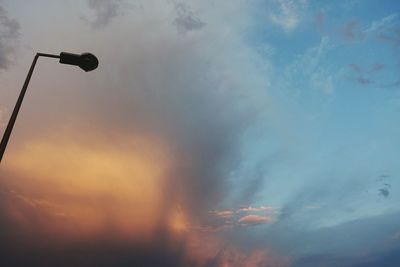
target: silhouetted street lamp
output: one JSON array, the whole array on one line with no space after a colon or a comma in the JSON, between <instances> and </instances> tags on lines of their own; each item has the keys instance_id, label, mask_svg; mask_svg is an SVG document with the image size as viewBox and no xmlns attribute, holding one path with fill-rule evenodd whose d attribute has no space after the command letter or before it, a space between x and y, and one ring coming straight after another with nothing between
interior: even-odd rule
<instances>
[{"instance_id":1,"label":"silhouetted street lamp","mask_svg":"<svg viewBox=\"0 0 400 267\"><path fill-rule=\"evenodd\" d=\"M19 96L12 114L9 121L6 129L3 136L0 146L0 163L3 156L14 125L20 108L22 103L31 77L35 66L37 61L40 56L44 57L59 58L59 62L63 64L75 65L87 72L96 69L98 65L98 59L92 54L88 53L84 53L80 55L71 53L61 52L60 55L47 54L43 53L37 53L34 58Z\"/></svg>"}]
</instances>

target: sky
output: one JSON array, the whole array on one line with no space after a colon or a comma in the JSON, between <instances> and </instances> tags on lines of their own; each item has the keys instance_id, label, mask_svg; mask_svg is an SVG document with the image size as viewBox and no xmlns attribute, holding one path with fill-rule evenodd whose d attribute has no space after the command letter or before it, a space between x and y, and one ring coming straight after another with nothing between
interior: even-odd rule
<instances>
[{"instance_id":1,"label":"sky","mask_svg":"<svg viewBox=\"0 0 400 267\"><path fill-rule=\"evenodd\" d=\"M400 266L400 138L400 2L393 0L297 0L93 0L77 1L43 0L32 1L0 0L0 133L4 130L35 53L91 52L99 58L99 68L87 74L75 66L61 65L53 58L39 58L14 130L0 167L0 266L121 267L131 266L260 267L345 267Z\"/></svg>"}]
</instances>

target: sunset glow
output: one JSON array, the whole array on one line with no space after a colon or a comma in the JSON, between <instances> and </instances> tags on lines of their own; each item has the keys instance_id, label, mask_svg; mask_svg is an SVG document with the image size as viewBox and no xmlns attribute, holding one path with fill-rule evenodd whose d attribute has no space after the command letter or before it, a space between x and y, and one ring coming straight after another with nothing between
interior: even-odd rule
<instances>
[{"instance_id":1,"label":"sunset glow","mask_svg":"<svg viewBox=\"0 0 400 267\"><path fill-rule=\"evenodd\" d=\"M95 0L73 1L51 0L2 0L0 4L0 133L5 130L32 61L38 52L48 55L39 57L27 90L0 167L0 267L12 267L381 267L400 267L400 164L400 125L400 1L386 0L228 0ZM80 61L86 53L94 54L97 60Z\"/></svg>"}]
</instances>

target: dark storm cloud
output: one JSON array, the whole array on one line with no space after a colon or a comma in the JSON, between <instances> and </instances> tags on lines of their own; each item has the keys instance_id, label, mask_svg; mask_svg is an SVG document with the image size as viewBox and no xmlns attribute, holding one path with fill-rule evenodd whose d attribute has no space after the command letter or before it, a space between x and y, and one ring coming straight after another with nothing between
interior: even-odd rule
<instances>
[{"instance_id":1,"label":"dark storm cloud","mask_svg":"<svg viewBox=\"0 0 400 267\"><path fill-rule=\"evenodd\" d=\"M153 238L142 243L128 244L120 240L112 240L114 223L112 212L103 214L110 222L104 238L89 243L81 242L66 244L48 241L42 220L51 220L38 211L26 212L31 208L23 204L16 208L16 213L23 212L29 220L31 228L36 230L31 236L18 238L20 230L12 231L12 225L0 229L3 235L13 231L17 236L2 239L3 254L1 258L7 265L20 266L80 266L197 266L186 257L185 238L174 240L169 234L167 224L176 205L180 205L191 222L201 222L229 192L229 174L237 162L240 148L239 138L248 125L254 122L256 114L261 108L264 84L255 82L260 80L260 71L254 61L257 57L234 34L229 38L219 38L219 31L206 33L200 37L195 34L206 24L184 5L164 7L162 2L156 2L153 13L146 4L143 12L133 19L132 28L119 30L112 33L105 43L99 41L96 54L104 63L93 75L95 82L84 90L79 86L79 99L74 98L74 104L66 102L62 94L74 92L75 85L52 98L61 108L54 109L54 113L41 117L41 127L35 127L32 132L59 127L53 116L55 112L58 118L67 113L70 118L76 118L78 127L82 120L84 129L80 129L80 135L104 135L108 145L119 150L133 136L155 137L167 145L174 163L164 177L168 182L163 191L162 207L157 221L158 229ZM118 13L122 5L120 1L88 1L97 14L91 22L96 27L106 26ZM171 18L175 18L174 24L165 26L165 20L160 21L158 16L165 8L171 8ZM256 176L249 190L250 194L261 180L261 176ZM184 38L179 34L192 31L191 38ZM90 202L90 197L80 197L82 203ZM18 180L18 174L14 174L11 180ZM135 22L146 27L135 27ZM73 78L66 78L70 85ZM103 210L100 203L96 210ZM13 220L5 219L7 223Z\"/></svg>"},{"instance_id":2,"label":"dark storm cloud","mask_svg":"<svg viewBox=\"0 0 400 267\"><path fill-rule=\"evenodd\" d=\"M5 266L24 267L28 266L35 267L48 267L52 266L67 267L85 267L89 266L108 267L142 266L144 267L173 266L184 266L185 260L179 248L176 248L172 245L160 239L159 243L146 244L132 244L109 240L97 240L94 242L84 242L64 244L48 244L38 243L37 240L16 240L14 236L12 241L7 243L5 240L0 241L0 265ZM24 237L27 239L31 237Z\"/></svg>"},{"instance_id":3,"label":"dark storm cloud","mask_svg":"<svg viewBox=\"0 0 400 267\"><path fill-rule=\"evenodd\" d=\"M7 69L12 61L13 55L16 49L17 42L19 34L19 30L20 26L18 22L14 19L10 18L4 8L0 6L0 69Z\"/></svg>"}]
</instances>

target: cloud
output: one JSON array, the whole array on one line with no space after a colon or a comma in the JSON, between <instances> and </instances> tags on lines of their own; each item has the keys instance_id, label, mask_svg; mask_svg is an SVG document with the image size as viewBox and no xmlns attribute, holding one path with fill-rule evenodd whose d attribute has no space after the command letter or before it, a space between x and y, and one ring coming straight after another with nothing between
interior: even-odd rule
<instances>
[{"instance_id":1,"label":"cloud","mask_svg":"<svg viewBox=\"0 0 400 267\"><path fill-rule=\"evenodd\" d=\"M385 67L385 65L381 63L375 63L369 66L363 67L357 64L354 63L349 65L352 70L357 73L364 74L372 74L380 71L384 69Z\"/></svg>"},{"instance_id":2,"label":"cloud","mask_svg":"<svg viewBox=\"0 0 400 267\"><path fill-rule=\"evenodd\" d=\"M372 73L380 71L384 69L385 65L381 63L375 63L375 65L374 63L369 71L369 73Z\"/></svg>"},{"instance_id":3,"label":"cloud","mask_svg":"<svg viewBox=\"0 0 400 267\"><path fill-rule=\"evenodd\" d=\"M363 31L363 34L372 35L376 37L380 40L389 44L396 49L400 47L400 31L398 27L400 22L400 18L399 13L394 13L384 17L377 21L373 21L367 29Z\"/></svg>"},{"instance_id":4,"label":"cloud","mask_svg":"<svg viewBox=\"0 0 400 267\"><path fill-rule=\"evenodd\" d=\"M369 66L364 67L354 63L349 65L349 66L354 74L356 74L355 77L350 76L349 79L361 85L366 86L376 84L374 85L380 84L374 78L376 73L378 73L384 70L385 69L385 65L381 63L375 63Z\"/></svg>"},{"instance_id":5,"label":"cloud","mask_svg":"<svg viewBox=\"0 0 400 267\"><path fill-rule=\"evenodd\" d=\"M380 190L379 188L379 195L380 195L386 198L389 197L390 192L389 189L385 188L381 188Z\"/></svg>"},{"instance_id":6,"label":"cloud","mask_svg":"<svg viewBox=\"0 0 400 267\"><path fill-rule=\"evenodd\" d=\"M226 222L226 223L220 225L214 226L204 226L196 228L195 229L201 232L206 233L215 233L222 232L233 229L234 228L234 224L230 222Z\"/></svg>"},{"instance_id":7,"label":"cloud","mask_svg":"<svg viewBox=\"0 0 400 267\"><path fill-rule=\"evenodd\" d=\"M374 83L375 82L371 80L362 76L358 76L356 79L357 82L362 85L370 85Z\"/></svg>"},{"instance_id":8,"label":"cloud","mask_svg":"<svg viewBox=\"0 0 400 267\"><path fill-rule=\"evenodd\" d=\"M262 224L268 224L272 223L272 218L268 216L251 215L247 215L245 216L240 218L238 221L239 224L245 226L250 226Z\"/></svg>"},{"instance_id":9,"label":"cloud","mask_svg":"<svg viewBox=\"0 0 400 267\"><path fill-rule=\"evenodd\" d=\"M285 67L284 74L285 80L281 83L290 83L293 88L296 88L299 80L304 80L310 87L326 94L333 93L335 89L334 82L336 79L336 75L326 64L327 55L333 48L332 42L329 37L323 36L319 43L312 47L307 49L304 53L295 58L293 62Z\"/></svg>"},{"instance_id":10,"label":"cloud","mask_svg":"<svg viewBox=\"0 0 400 267\"><path fill-rule=\"evenodd\" d=\"M216 22L216 27L204 27L201 34L189 34L183 39L172 22L177 16L176 6L166 1L146 1L142 9L127 19L128 27L116 27L111 31L98 31L85 27L75 27L77 37L89 41L92 50L100 59L99 69L85 76L67 72L62 75L54 75L52 68L45 69L50 80L60 85L56 94L53 86L43 85L40 90L53 100L46 98L32 98L31 105L38 109L45 106L47 111L40 116L21 117L20 128L13 137L14 145L10 146L0 168L1 183L19 194L18 201L12 201L15 196L4 195L0 210L0 237L0 247L4 248L1 258L11 266L24 266L28 261L30 266L164 266L197 266L185 263L198 260L189 249L197 228L228 194L231 170L236 167L241 149L240 136L266 107L266 73L262 70L263 62L242 37L242 32L234 26L241 21L237 12L227 15L237 18L234 25L224 14L226 6L240 8L242 1L215 3L216 7L204 16ZM120 11L120 2L89 2L98 13L91 22L99 28L109 24ZM51 209L44 205L36 205L36 200L44 200L57 208ZM198 30L198 26L186 22L184 30ZM17 250L14 242L26 242L25 250ZM218 252L225 246L223 241L215 245ZM221 29L229 29L229 35L221 36ZM194 16L191 11L185 10L182 16ZM53 37L46 45L52 45L58 42ZM205 254L203 260L216 255ZM34 247L41 247L49 256ZM204 245L205 235L200 243Z\"/></svg>"},{"instance_id":11,"label":"cloud","mask_svg":"<svg viewBox=\"0 0 400 267\"><path fill-rule=\"evenodd\" d=\"M189 32L199 30L203 28L206 24L205 22L204 22L194 14L186 4L182 3L177 3L176 2L175 7L177 13L177 17L174 19L173 23L176 27L179 33L185 34Z\"/></svg>"},{"instance_id":12,"label":"cloud","mask_svg":"<svg viewBox=\"0 0 400 267\"><path fill-rule=\"evenodd\" d=\"M398 13L394 13L392 14L391 14L382 18L381 20L377 21L373 21L370 25L365 31L364 29L364 33L371 33L379 31L388 27L393 26L395 21L396 21L399 16L399 14Z\"/></svg>"},{"instance_id":13,"label":"cloud","mask_svg":"<svg viewBox=\"0 0 400 267\"><path fill-rule=\"evenodd\" d=\"M267 251L263 250L256 250L249 253L244 252L232 247L227 247L227 248L220 250L216 256L208 262L205 266L210 267L220 267L224 266L241 267L256 267L260 266L267 267L284 267L289 266L289 261L282 257L277 257Z\"/></svg>"},{"instance_id":14,"label":"cloud","mask_svg":"<svg viewBox=\"0 0 400 267\"><path fill-rule=\"evenodd\" d=\"M392 237L391 238L396 240L400 240L400 231L396 232L392 235Z\"/></svg>"},{"instance_id":15,"label":"cloud","mask_svg":"<svg viewBox=\"0 0 400 267\"><path fill-rule=\"evenodd\" d=\"M4 115L4 110L0 108L0 128L1 130L4 126L5 128L6 123L7 123L6 119Z\"/></svg>"},{"instance_id":16,"label":"cloud","mask_svg":"<svg viewBox=\"0 0 400 267\"><path fill-rule=\"evenodd\" d=\"M383 235L386 241L398 228L399 217L385 217L372 227L367 223L353 222L353 227L347 227L341 223L376 211L385 213L395 197L395 183L389 199L380 199L374 187L371 199L360 193L366 188L353 184L360 170L371 173L371 165L385 168L379 164L366 164L364 150L352 150L357 145L347 141L353 126L364 121L351 124L343 114L354 115L352 102L342 102L343 88L325 105L325 92L332 92L336 76L331 67L337 63L335 53L329 54L334 42L325 36L307 50L305 42L284 42L291 53L280 56L283 46L274 54L278 66L288 66L287 70L268 68L268 60L255 51L252 37L255 14L249 12L249 1L185 1L185 11L178 11L173 1L144 0L141 10L120 20L113 15L105 23L110 30L101 31L86 27L80 19L70 24L50 25L43 30L45 36L61 36L74 31L75 38L69 45L78 52L86 45L100 58L100 65L96 71L84 74L72 68L61 71L46 63L40 65L48 80L38 79L31 84L36 93L31 95L0 170L0 188L10 189L0 194L0 257L6 266L122 266L210 266L293 266L292 262L271 252L280 251L300 263L303 256L313 254L309 266L321 259L321 266L326 266L332 254L345 256L358 250L382 249L393 244L373 243ZM308 123L304 118L310 109L319 115L328 109L327 120ZM43 40L36 36L32 43L58 47L60 39L54 37ZM359 65L360 71L380 72L387 68L377 65ZM300 26L302 15L300 11L295 27L285 24L292 32ZM54 6L73 6L60 1L41 16L53 13ZM289 93L296 90L303 94L299 100ZM342 150L356 152L345 158ZM294 64L285 64L294 56ZM271 75L279 82L271 83Z\"/></svg>"},{"instance_id":17,"label":"cloud","mask_svg":"<svg viewBox=\"0 0 400 267\"><path fill-rule=\"evenodd\" d=\"M238 212L258 212L263 211L267 212L275 210L273 208L268 206L254 207L248 206L250 207L245 207L238 209L237 213Z\"/></svg>"},{"instance_id":18,"label":"cloud","mask_svg":"<svg viewBox=\"0 0 400 267\"><path fill-rule=\"evenodd\" d=\"M318 88L321 91L327 94L329 94L333 93L335 89L334 82L334 75L333 75L325 70L320 70L313 73L310 80L314 88Z\"/></svg>"},{"instance_id":19,"label":"cloud","mask_svg":"<svg viewBox=\"0 0 400 267\"><path fill-rule=\"evenodd\" d=\"M242 226L255 226L253 225L272 223L273 217L277 214L277 210L271 207L267 206L253 207L249 206L247 207L242 207L234 211L230 210L220 211L211 211L210 213L212 216L206 220L204 226L199 227L200 230L206 232L219 232L233 229L233 232L237 226ZM260 214L266 214L267 212L268 216L262 215Z\"/></svg>"},{"instance_id":20,"label":"cloud","mask_svg":"<svg viewBox=\"0 0 400 267\"><path fill-rule=\"evenodd\" d=\"M304 208L308 210L314 210L319 209L322 207L319 205L306 205Z\"/></svg>"},{"instance_id":21,"label":"cloud","mask_svg":"<svg viewBox=\"0 0 400 267\"><path fill-rule=\"evenodd\" d=\"M398 28L391 31L387 31L379 34L379 39L391 45L396 49L400 47L400 28L399 30Z\"/></svg>"},{"instance_id":22,"label":"cloud","mask_svg":"<svg viewBox=\"0 0 400 267\"><path fill-rule=\"evenodd\" d=\"M351 64L349 65L354 72L361 73L362 71L360 67L361 66L359 66L356 64Z\"/></svg>"},{"instance_id":23,"label":"cloud","mask_svg":"<svg viewBox=\"0 0 400 267\"><path fill-rule=\"evenodd\" d=\"M280 0L274 0L269 3L272 10L269 14L268 18L272 22L277 25L281 27L287 32L294 30L299 24L301 20L301 12L307 5L307 1Z\"/></svg>"},{"instance_id":24,"label":"cloud","mask_svg":"<svg viewBox=\"0 0 400 267\"><path fill-rule=\"evenodd\" d=\"M85 17L81 18L88 23L94 28L102 28L108 25L112 20L123 12L123 9L130 7L124 0L87 0L88 5L90 9L94 12L93 18L89 19Z\"/></svg>"},{"instance_id":25,"label":"cloud","mask_svg":"<svg viewBox=\"0 0 400 267\"><path fill-rule=\"evenodd\" d=\"M0 6L0 69L6 70L12 62L16 49L18 42L18 38L20 34L19 32L20 26L17 20L10 18L4 8Z\"/></svg>"},{"instance_id":26,"label":"cloud","mask_svg":"<svg viewBox=\"0 0 400 267\"><path fill-rule=\"evenodd\" d=\"M223 218L232 218L234 214L234 212L232 211L227 210L225 211L215 211L209 212L215 216Z\"/></svg>"},{"instance_id":27,"label":"cloud","mask_svg":"<svg viewBox=\"0 0 400 267\"><path fill-rule=\"evenodd\" d=\"M327 16L326 18L326 13L322 11L319 11L314 17L314 24L315 26L321 33L325 31Z\"/></svg>"},{"instance_id":28,"label":"cloud","mask_svg":"<svg viewBox=\"0 0 400 267\"><path fill-rule=\"evenodd\" d=\"M359 21L353 20L348 22L343 26L342 30L342 34L346 40L351 41L360 41L364 39L364 34L360 29Z\"/></svg>"},{"instance_id":29,"label":"cloud","mask_svg":"<svg viewBox=\"0 0 400 267\"><path fill-rule=\"evenodd\" d=\"M391 82L384 84L381 85L382 88L392 88L399 87L400 85L400 80L392 82Z\"/></svg>"}]
</instances>

